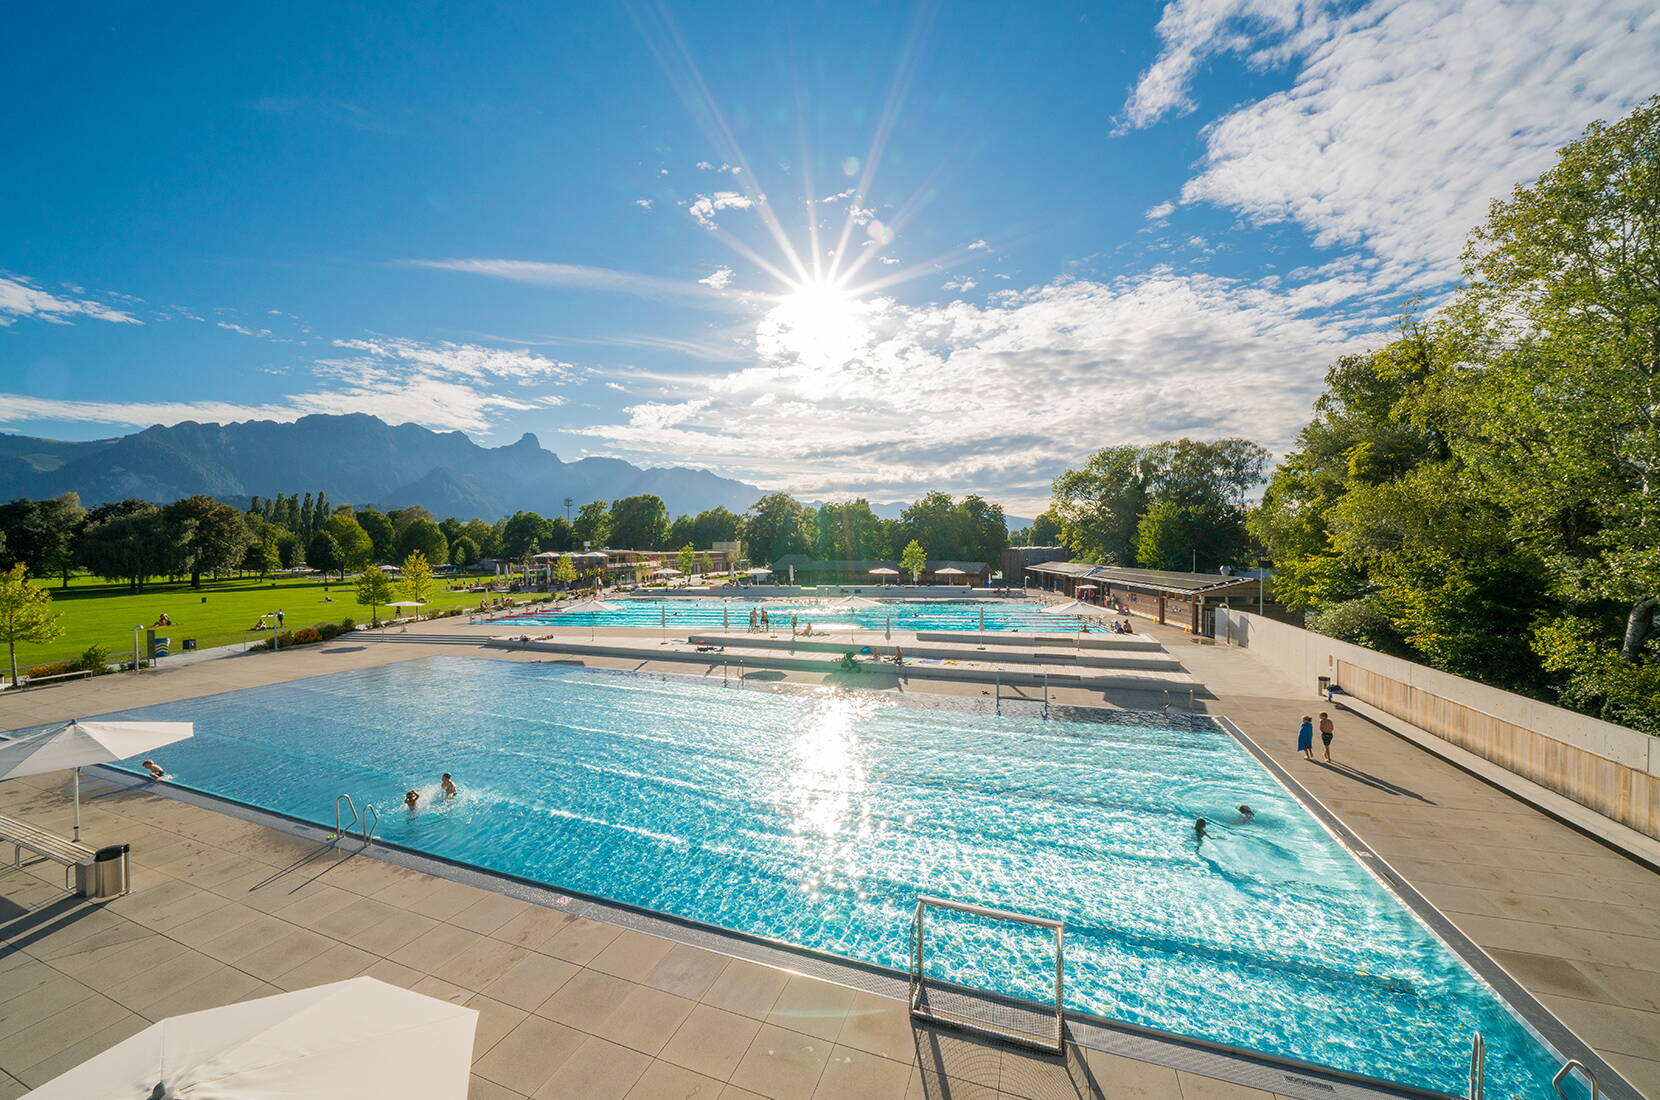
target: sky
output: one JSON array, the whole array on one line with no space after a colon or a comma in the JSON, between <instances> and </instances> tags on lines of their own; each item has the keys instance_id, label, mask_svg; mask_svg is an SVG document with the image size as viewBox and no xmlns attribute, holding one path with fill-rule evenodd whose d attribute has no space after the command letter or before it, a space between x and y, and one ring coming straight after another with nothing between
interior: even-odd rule
<instances>
[{"instance_id":1,"label":"sky","mask_svg":"<svg viewBox=\"0 0 1660 1100\"><path fill-rule=\"evenodd\" d=\"M1617 118L1657 89L1660 8L1650 0L1375 0L1173 0L1169 3L1041 3L353 4L33 5L13 10L0 51L0 431L67 439L107 438L151 425L364 412L505 445L529 431L565 459L607 454L647 465L693 465L813 499L910 500L930 489L982 493L1022 516L1042 510L1053 475L1107 445L1243 435L1282 454L1306 420L1333 358L1382 343L1409 297L1434 307L1457 281L1462 241L1492 200L1539 173L1592 120Z\"/></svg>"}]
</instances>

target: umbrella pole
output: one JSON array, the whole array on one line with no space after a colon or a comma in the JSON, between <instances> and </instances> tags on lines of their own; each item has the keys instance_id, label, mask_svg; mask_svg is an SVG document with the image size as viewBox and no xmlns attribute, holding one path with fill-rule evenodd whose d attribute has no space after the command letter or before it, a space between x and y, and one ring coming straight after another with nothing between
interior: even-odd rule
<instances>
[{"instance_id":1,"label":"umbrella pole","mask_svg":"<svg viewBox=\"0 0 1660 1100\"><path fill-rule=\"evenodd\" d=\"M74 803L74 820L73 839L79 843L81 830L80 813L80 768L76 767L73 771Z\"/></svg>"}]
</instances>

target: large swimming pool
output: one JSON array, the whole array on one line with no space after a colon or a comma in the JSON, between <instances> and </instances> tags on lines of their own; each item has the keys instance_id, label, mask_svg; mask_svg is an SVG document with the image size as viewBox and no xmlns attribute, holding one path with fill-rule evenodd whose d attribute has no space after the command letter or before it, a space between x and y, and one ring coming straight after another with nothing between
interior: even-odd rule
<instances>
[{"instance_id":1,"label":"large swimming pool","mask_svg":"<svg viewBox=\"0 0 1660 1100\"><path fill-rule=\"evenodd\" d=\"M748 628L750 610L766 610L773 631L789 631L792 616L799 626L832 632L856 627L867 631L958 631L981 630L1062 633L1076 632L1081 622L1093 622L1071 615L1046 613L1039 602L972 598L957 600L865 600L878 606L838 606L837 599L738 599L673 597L651 599L617 598L604 601L617 609L609 611L552 611L497 619L510 624L597 627L664 627L676 631Z\"/></svg>"},{"instance_id":2,"label":"large swimming pool","mask_svg":"<svg viewBox=\"0 0 1660 1100\"><path fill-rule=\"evenodd\" d=\"M1489 1095L1547 1098L1557 1061L1499 999L1226 731L1210 723L1045 721L901 704L862 692L779 693L557 665L436 657L122 713L196 722L196 738L167 748L161 760L180 784L330 826L337 792L379 805L386 841L592 895L896 968L906 967L910 918L919 893L969 901L1064 920L1070 1008L1432 1089L1461 1093L1472 1034L1487 1037ZM965 946L936 942L931 973L1017 994L1043 986L1043 955L1029 935ZM411 813L394 808L409 787L431 802L440 772L453 772L461 797ZM1191 826L1199 815L1218 823L1201 847ZM1247 826L1233 809L1243 802L1257 811Z\"/></svg>"}]
</instances>

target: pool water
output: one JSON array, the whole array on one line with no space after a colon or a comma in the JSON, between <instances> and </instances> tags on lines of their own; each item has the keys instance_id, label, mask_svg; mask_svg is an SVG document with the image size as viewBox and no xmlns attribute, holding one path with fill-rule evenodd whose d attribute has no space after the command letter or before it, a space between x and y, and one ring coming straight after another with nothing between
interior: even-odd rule
<instances>
[{"instance_id":1,"label":"pool water","mask_svg":"<svg viewBox=\"0 0 1660 1100\"><path fill-rule=\"evenodd\" d=\"M792 615L802 628L811 623L815 631L844 632L853 627L868 631L978 631L983 627L987 632L1075 633L1084 620L1072 615L1046 613L1038 602L972 598L960 600L888 600L875 607L835 607L833 599L706 599L673 597L653 599L606 599L617 611L552 611L521 615L508 615L495 621L511 624L616 627L665 627L675 631L728 629L747 630L750 610L766 609L773 632L789 630Z\"/></svg>"},{"instance_id":2,"label":"pool water","mask_svg":"<svg viewBox=\"0 0 1660 1100\"><path fill-rule=\"evenodd\" d=\"M825 688L802 694L724 688L697 680L465 657L434 657L109 715L194 721L196 738L167 748L161 761L179 784L331 826L336 793L381 807L384 840L559 887L903 970L915 897L933 894L1065 921L1068 1007L1150 1027L1446 1092L1462 1092L1472 1034L1487 1038L1489 1095L1546 1098L1557 1060L1500 1000L1228 733L1204 719L1139 724L991 717L951 703L927 707ZM1025 930L980 929L952 940L949 927L930 943L930 974L1009 993L1041 995L1053 973L1052 948ZM434 805L438 776L452 771L461 797ZM395 808L410 787L424 794L418 813ZM1201 815L1217 823L1201 847L1191 825ZM1243 802L1257 811L1249 825L1233 809Z\"/></svg>"}]
</instances>

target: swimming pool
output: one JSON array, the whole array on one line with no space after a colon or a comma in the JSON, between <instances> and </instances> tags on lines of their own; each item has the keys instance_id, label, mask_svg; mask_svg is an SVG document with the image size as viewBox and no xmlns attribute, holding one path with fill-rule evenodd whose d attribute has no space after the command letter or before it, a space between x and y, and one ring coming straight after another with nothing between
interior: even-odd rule
<instances>
[{"instance_id":1,"label":"swimming pool","mask_svg":"<svg viewBox=\"0 0 1660 1100\"><path fill-rule=\"evenodd\" d=\"M608 598L605 602L618 608L613 611L552 611L521 615L509 615L495 621L512 624L599 627L663 627L678 631L747 628L750 610L766 609L774 631L788 631L792 615L801 626L832 632L853 626L866 631L966 631L984 629L989 632L1076 633L1082 620L1077 616L1045 613L1038 602L992 599L876 601L879 607L836 607L833 599L782 598L768 600L670 597L653 599Z\"/></svg>"},{"instance_id":2,"label":"swimming pool","mask_svg":"<svg viewBox=\"0 0 1660 1100\"><path fill-rule=\"evenodd\" d=\"M1473 1032L1486 1035L1490 1096L1548 1097L1557 1060L1498 998L1230 735L1207 721L1142 725L997 717L824 689L808 694L736 690L686 679L464 657L435 657L108 715L195 721L195 739L169 747L163 761L179 784L328 825L340 791L383 807L382 838L413 849L681 917L903 969L915 896L926 893L1064 920L1069 1008L1445 1092L1461 1092ZM935 974L1018 994L1041 982L1042 962L1029 938L1010 936L1007 953L936 946ZM414 814L389 809L409 787L431 799L440 772L454 772L461 798ZM1199 815L1219 823L1198 848L1190 822ZM1244 802L1258 813L1247 826L1231 810Z\"/></svg>"}]
</instances>

